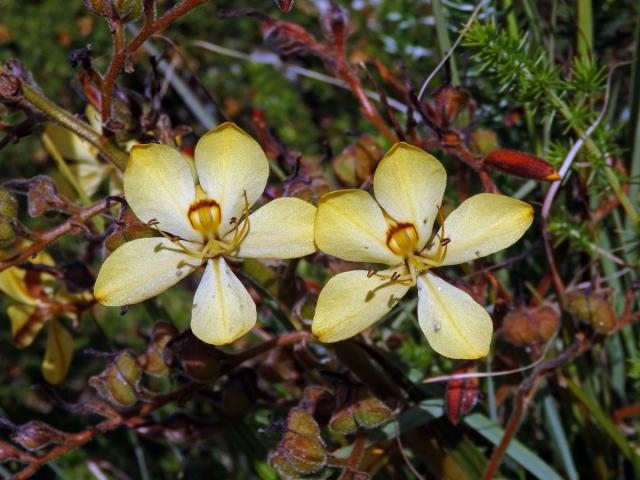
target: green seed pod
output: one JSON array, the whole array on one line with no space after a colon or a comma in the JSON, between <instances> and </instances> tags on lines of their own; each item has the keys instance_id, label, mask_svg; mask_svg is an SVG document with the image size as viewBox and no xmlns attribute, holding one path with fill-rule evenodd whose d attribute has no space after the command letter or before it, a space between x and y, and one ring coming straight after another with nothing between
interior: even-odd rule
<instances>
[{"instance_id":1,"label":"green seed pod","mask_svg":"<svg viewBox=\"0 0 640 480\"><path fill-rule=\"evenodd\" d=\"M14 228L10 223L4 220L0 219L0 248L5 248L11 246L14 242L16 237Z\"/></svg>"},{"instance_id":2,"label":"green seed pod","mask_svg":"<svg viewBox=\"0 0 640 480\"><path fill-rule=\"evenodd\" d=\"M5 217L6 220L15 220L17 213L17 202L14 196L6 190L0 187L0 216Z\"/></svg>"},{"instance_id":3,"label":"green seed pod","mask_svg":"<svg viewBox=\"0 0 640 480\"><path fill-rule=\"evenodd\" d=\"M95 14L124 22L134 20L139 16L142 11L142 0L83 0L85 7Z\"/></svg>"},{"instance_id":4,"label":"green seed pod","mask_svg":"<svg viewBox=\"0 0 640 480\"><path fill-rule=\"evenodd\" d=\"M374 397L358 401L355 408L354 416L358 424L362 427L368 429L374 428L388 421L393 415L392 410L380 400Z\"/></svg>"},{"instance_id":5,"label":"green seed pod","mask_svg":"<svg viewBox=\"0 0 640 480\"><path fill-rule=\"evenodd\" d=\"M340 434L345 435L353 433L357 431L358 425L354 416L354 407L352 405L336 410L333 414L329 422L329 428L333 431Z\"/></svg>"},{"instance_id":6,"label":"green seed pod","mask_svg":"<svg viewBox=\"0 0 640 480\"><path fill-rule=\"evenodd\" d=\"M91 386L95 388L99 395L115 406L121 408L131 408L138 400L137 392L142 374L142 370L136 358L129 352L126 351L119 354L113 363L108 366L101 374L90 378L89 382Z\"/></svg>"}]
</instances>

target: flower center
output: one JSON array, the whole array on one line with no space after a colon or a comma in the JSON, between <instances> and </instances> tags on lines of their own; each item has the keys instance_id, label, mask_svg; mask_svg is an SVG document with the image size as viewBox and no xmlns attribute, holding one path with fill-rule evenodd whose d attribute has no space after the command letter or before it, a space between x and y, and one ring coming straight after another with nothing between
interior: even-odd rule
<instances>
[{"instance_id":1,"label":"flower center","mask_svg":"<svg viewBox=\"0 0 640 480\"><path fill-rule=\"evenodd\" d=\"M193 228L197 231L202 234L203 238L208 240L216 237L217 232L221 219L221 213L219 204L215 200L208 198L205 198L194 201L189 208L188 213L188 217Z\"/></svg>"},{"instance_id":2,"label":"flower center","mask_svg":"<svg viewBox=\"0 0 640 480\"><path fill-rule=\"evenodd\" d=\"M401 223L390 227L387 233L387 245L392 252L406 259L413 255L415 252L418 240L418 234L412 223Z\"/></svg>"}]
</instances>

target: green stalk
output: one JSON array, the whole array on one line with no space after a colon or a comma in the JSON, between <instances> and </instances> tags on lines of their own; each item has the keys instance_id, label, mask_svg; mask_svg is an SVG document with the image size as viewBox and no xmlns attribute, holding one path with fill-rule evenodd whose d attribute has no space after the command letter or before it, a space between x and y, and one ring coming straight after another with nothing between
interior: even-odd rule
<instances>
[{"instance_id":1,"label":"green stalk","mask_svg":"<svg viewBox=\"0 0 640 480\"><path fill-rule=\"evenodd\" d=\"M440 50L443 57L451 48L451 43L449 35L442 5L440 0L432 0L433 13L435 19L436 29ZM453 55L451 55L449 60L451 75L451 81L452 85L457 86L461 83L457 67Z\"/></svg>"},{"instance_id":2,"label":"green stalk","mask_svg":"<svg viewBox=\"0 0 640 480\"><path fill-rule=\"evenodd\" d=\"M109 141L108 139L100 135L96 132L87 124L76 118L68 112L57 105L36 89L23 81L21 86L24 97L28 101L38 110L43 113L61 126L72 132L93 145L99 150L117 167L124 172L128 161L128 154Z\"/></svg>"},{"instance_id":3,"label":"green stalk","mask_svg":"<svg viewBox=\"0 0 640 480\"><path fill-rule=\"evenodd\" d=\"M593 42L594 44L593 30L592 0L577 0L577 19L578 23L577 40L577 47L578 55L583 59L588 60L593 52Z\"/></svg>"}]
</instances>

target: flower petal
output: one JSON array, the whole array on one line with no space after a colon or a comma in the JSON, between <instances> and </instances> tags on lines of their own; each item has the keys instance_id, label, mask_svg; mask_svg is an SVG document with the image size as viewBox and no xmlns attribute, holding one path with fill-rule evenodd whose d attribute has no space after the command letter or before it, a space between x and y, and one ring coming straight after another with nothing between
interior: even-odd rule
<instances>
[{"instance_id":1,"label":"flower petal","mask_svg":"<svg viewBox=\"0 0 640 480\"><path fill-rule=\"evenodd\" d=\"M409 287L396 283L389 283L388 279L384 279L377 276L369 276L369 272L362 270L356 270L338 274L330 279L321 291L318 299L312 326L312 332L320 341L330 343L346 339L361 332L388 313L407 292ZM397 269L380 271L379 274L389 277Z\"/></svg>"},{"instance_id":2,"label":"flower petal","mask_svg":"<svg viewBox=\"0 0 640 480\"><path fill-rule=\"evenodd\" d=\"M88 142L66 129L54 123L47 123L45 126L45 133L49 138L60 155L66 159L82 162L93 163L97 163L98 149Z\"/></svg>"},{"instance_id":3,"label":"flower petal","mask_svg":"<svg viewBox=\"0 0 640 480\"><path fill-rule=\"evenodd\" d=\"M94 290L94 296L101 303L108 306L120 306L138 303L157 295L167 289L192 272L200 265L200 261L189 256L176 245L167 239L157 237L137 239L126 243L115 250L103 263L98 275Z\"/></svg>"},{"instance_id":4,"label":"flower petal","mask_svg":"<svg viewBox=\"0 0 640 480\"><path fill-rule=\"evenodd\" d=\"M84 192L90 197L94 195L104 178L108 173L107 166L97 162L90 163L88 162L80 162L72 165L70 168L72 170Z\"/></svg>"},{"instance_id":5,"label":"flower petal","mask_svg":"<svg viewBox=\"0 0 640 480\"><path fill-rule=\"evenodd\" d=\"M415 226L419 236L418 250L422 249L431 235L433 224L440 206L446 185L446 172L443 166L436 158L417 147L401 142L394 145L380 162L374 175L373 185L376 199L389 216L399 223L408 222Z\"/></svg>"},{"instance_id":6,"label":"flower petal","mask_svg":"<svg viewBox=\"0 0 640 480\"><path fill-rule=\"evenodd\" d=\"M368 193L362 190L338 190L324 195L319 201L315 224L315 240L319 249L326 253L345 260L352 261L379 263L394 265L401 263L402 259L391 251L386 244L388 224L380 207Z\"/></svg>"},{"instance_id":7,"label":"flower petal","mask_svg":"<svg viewBox=\"0 0 640 480\"><path fill-rule=\"evenodd\" d=\"M124 188L125 196L133 211L140 220L146 223L153 219L159 222L158 227L162 230L189 240L197 241L201 239L201 235L193 229L188 217L189 207L196 197L195 187L189 167L180 153L169 146L157 144L135 145L131 151L129 162L124 175Z\"/></svg>"},{"instance_id":8,"label":"flower petal","mask_svg":"<svg viewBox=\"0 0 640 480\"><path fill-rule=\"evenodd\" d=\"M41 368L44 377L47 382L54 385L60 384L66 377L72 360L74 349L74 342L73 338L66 328L54 319L50 324L47 346Z\"/></svg>"},{"instance_id":9,"label":"flower petal","mask_svg":"<svg viewBox=\"0 0 640 480\"><path fill-rule=\"evenodd\" d=\"M453 286L434 274L427 273L419 276L417 282L419 295L418 312L419 323L431 347L437 352L446 357L457 359L474 359L486 356L490 348L493 326L491 318L484 308L474 301L469 294Z\"/></svg>"},{"instance_id":10,"label":"flower petal","mask_svg":"<svg viewBox=\"0 0 640 480\"><path fill-rule=\"evenodd\" d=\"M13 343L19 348L24 348L28 346L33 342L37 335L52 315L44 310L31 305L15 304L8 307L7 314L11 322L12 336Z\"/></svg>"},{"instance_id":11,"label":"flower petal","mask_svg":"<svg viewBox=\"0 0 640 480\"><path fill-rule=\"evenodd\" d=\"M25 279L26 270L16 267L10 267L0 272L0 290L17 302L27 305L39 305L41 302L28 291ZM35 264L43 264L53 266L54 262L50 255L43 251L34 256L30 261Z\"/></svg>"},{"instance_id":12,"label":"flower petal","mask_svg":"<svg viewBox=\"0 0 640 480\"><path fill-rule=\"evenodd\" d=\"M444 237L450 239L447 248L447 252L442 265L453 265L462 263L503 250L519 240L532 223L534 211L530 205L522 201L498 194L482 193L471 197L464 202L445 219L444 226Z\"/></svg>"},{"instance_id":13,"label":"flower petal","mask_svg":"<svg viewBox=\"0 0 640 480\"><path fill-rule=\"evenodd\" d=\"M237 256L247 258L282 259L298 258L315 252L314 233L314 224L316 209L313 205L300 199L292 197L283 197L271 201L260 208L249 216L249 233L240 246ZM230 232L227 237L231 236L236 232Z\"/></svg>"},{"instance_id":14,"label":"flower petal","mask_svg":"<svg viewBox=\"0 0 640 480\"><path fill-rule=\"evenodd\" d=\"M249 331L255 325L257 317L256 306L247 290L232 271L222 257L219 257L208 261L204 274L195 294L192 313L191 328L194 335L204 342L215 345L222 345L231 343Z\"/></svg>"},{"instance_id":15,"label":"flower petal","mask_svg":"<svg viewBox=\"0 0 640 480\"><path fill-rule=\"evenodd\" d=\"M227 122L201 137L197 144L194 152L196 169L198 174L200 184L208 196L220 204L221 208L221 234L223 235L234 226L229 222L233 218L240 218L245 207L244 191L249 205L253 205L261 196L265 188L269 174L269 165L266 155L258 143L249 135L233 123Z\"/></svg>"}]
</instances>

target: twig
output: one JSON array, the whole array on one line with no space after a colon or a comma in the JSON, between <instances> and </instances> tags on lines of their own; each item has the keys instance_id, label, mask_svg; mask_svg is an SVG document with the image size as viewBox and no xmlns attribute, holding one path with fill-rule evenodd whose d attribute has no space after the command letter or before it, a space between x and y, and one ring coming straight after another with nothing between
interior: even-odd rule
<instances>
[{"instance_id":1,"label":"twig","mask_svg":"<svg viewBox=\"0 0 640 480\"><path fill-rule=\"evenodd\" d=\"M145 2L145 20L142 28L129 44L125 45L118 40L118 36L123 34L121 23L114 31L114 55L102 81L101 90L101 115L103 124L106 125L111 118L111 99L116 79L122 70L127 60L151 35L160 31L179 18L198 6L205 3L208 0L184 0L174 6L157 19L154 18L152 2Z\"/></svg>"},{"instance_id":2,"label":"twig","mask_svg":"<svg viewBox=\"0 0 640 480\"><path fill-rule=\"evenodd\" d=\"M81 225L83 225L94 216L99 214L110 208L113 202L113 198L107 197L85 208L81 209L75 213L59 226L52 229L41 234L36 241L23 250L11 257L0 262L0 273L6 269L20 264L44 249L66 234L81 230Z\"/></svg>"},{"instance_id":3,"label":"twig","mask_svg":"<svg viewBox=\"0 0 640 480\"><path fill-rule=\"evenodd\" d=\"M475 8L453 45L430 74L425 80L417 96L420 101L422 97L431 81L451 56L475 20L480 11L484 6L487 1L483 0Z\"/></svg>"}]
</instances>

